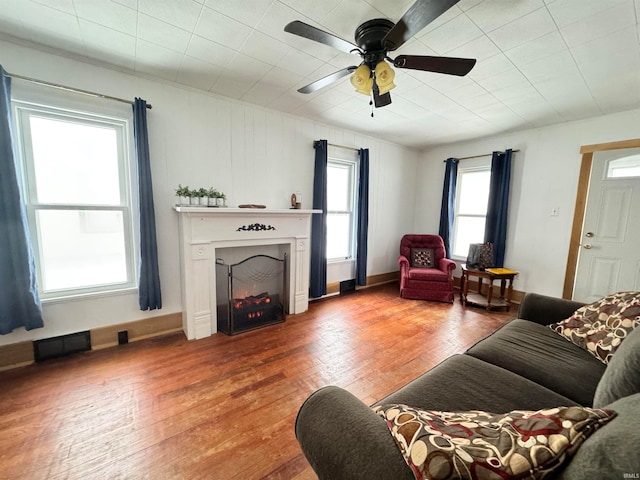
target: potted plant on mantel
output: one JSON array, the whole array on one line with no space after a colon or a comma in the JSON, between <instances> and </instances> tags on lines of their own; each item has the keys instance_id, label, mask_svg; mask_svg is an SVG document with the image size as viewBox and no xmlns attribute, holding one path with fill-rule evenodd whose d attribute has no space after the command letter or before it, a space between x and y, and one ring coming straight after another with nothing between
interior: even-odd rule
<instances>
[{"instance_id":1,"label":"potted plant on mantel","mask_svg":"<svg viewBox=\"0 0 640 480\"><path fill-rule=\"evenodd\" d=\"M198 189L197 194L200 206L208 206L208 189L202 187Z\"/></svg>"},{"instance_id":2,"label":"potted plant on mantel","mask_svg":"<svg viewBox=\"0 0 640 480\"><path fill-rule=\"evenodd\" d=\"M216 207L223 207L225 204L226 195L223 193L212 187L208 191L209 200L208 205L211 207L215 206Z\"/></svg>"},{"instance_id":3,"label":"potted plant on mantel","mask_svg":"<svg viewBox=\"0 0 640 480\"><path fill-rule=\"evenodd\" d=\"M212 207L216 206L216 201L219 194L219 193L216 188L211 187L208 191L208 206Z\"/></svg>"},{"instance_id":4,"label":"potted plant on mantel","mask_svg":"<svg viewBox=\"0 0 640 480\"><path fill-rule=\"evenodd\" d=\"M221 207L225 206L226 195L223 193L212 187L208 189L205 188L191 189L187 186L183 187L180 183L175 191L178 198L178 205L185 206L198 206Z\"/></svg>"},{"instance_id":5,"label":"potted plant on mantel","mask_svg":"<svg viewBox=\"0 0 640 480\"><path fill-rule=\"evenodd\" d=\"M216 206L220 207L224 207L225 206L226 196L224 193L220 192L217 193L216 202Z\"/></svg>"},{"instance_id":6,"label":"potted plant on mantel","mask_svg":"<svg viewBox=\"0 0 640 480\"><path fill-rule=\"evenodd\" d=\"M176 195L178 198L178 205L190 205L190 190L188 186L183 187L180 183L177 188L176 191Z\"/></svg>"},{"instance_id":7,"label":"potted plant on mantel","mask_svg":"<svg viewBox=\"0 0 640 480\"><path fill-rule=\"evenodd\" d=\"M190 201L190 205L193 206L199 205L199 201L198 192L196 189L190 189L189 193Z\"/></svg>"}]
</instances>

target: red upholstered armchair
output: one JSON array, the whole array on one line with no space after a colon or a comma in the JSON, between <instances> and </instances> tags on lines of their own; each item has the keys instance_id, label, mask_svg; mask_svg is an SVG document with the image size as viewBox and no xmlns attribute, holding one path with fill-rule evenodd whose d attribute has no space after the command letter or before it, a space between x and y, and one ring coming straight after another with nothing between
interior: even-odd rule
<instances>
[{"instance_id":1,"label":"red upholstered armchair","mask_svg":"<svg viewBox=\"0 0 640 480\"><path fill-rule=\"evenodd\" d=\"M438 235L407 234L402 237L400 245L400 256L398 260L400 267L400 294L401 298L430 300L453 303L453 272L457 266L454 261L447 259L443 239Z\"/></svg>"}]
</instances>

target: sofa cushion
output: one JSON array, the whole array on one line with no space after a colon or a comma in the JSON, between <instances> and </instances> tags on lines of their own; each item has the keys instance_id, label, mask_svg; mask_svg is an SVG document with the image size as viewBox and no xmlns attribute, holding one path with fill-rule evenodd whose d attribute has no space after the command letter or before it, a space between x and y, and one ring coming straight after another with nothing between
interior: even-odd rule
<instances>
[{"instance_id":1,"label":"sofa cushion","mask_svg":"<svg viewBox=\"0 0 640 480\"><path fill-rule=\"evenodd\" d=\"M449 276L447 272L444 272L436 268L410 268L408 274L409 279L415 280L426 281L449 282Z\"/></svg>"},{"instance_id":2,"label":"sofa cushion","mask_svg":"<svg viewBox=\"0 0 640 480\"><path fill-rule=\"evenodd\" d=\"M548 326L573 343L584 349L604 363L608 363L613 355L624 339L634 328L640 325L640 292L622 292L609 295L591 304L585 305L574 312L572 316L560 322Z\"/></svg>"},{"instance_id":3,"label":"sofa cushion","mask_svg":"<svg viewBox=\"0 0 640 480\"><path fill-rule=\"evenodd\" d=\"M480 411L450 412L423 410L403 405L392 404L374 407L374 411L384 419L407 464L417 479L438 479L527 478L540 478L561 466L588 436L615 416L614 411L573 406L533 411L518 410L502 414L489 413Z\"/></svg>"},{"instance_id":4,"label":"sofa cushion","mask_svg":"<svg viewBox=\"0 0 640 480\"><path fill-rule=\"evenodd\" d=\"M616 412L616 417L584 442L572 458L559 473L558 480L567 480L640 478L640 456L637 449L640 444L640 393L622 398L608 405L607 408Z\"/></svg>"},{"instance_id":5,"label":"sofa cushion","mask_svg":"<svg viewBox=\"0 0 640 480\"><path fill-rule=\"evenodd\" d=\"M626 396L640 392L640 329L635 329L622 343L617 351L609 363L599 383L595 393L593 405L599 408Z\"/></svg>"},{"instance_id":6,"label":"sofa cushion","mask_svg":"<svg viewBox=\"0 0 640 480\"><path fill-rule=\"evenodd\" d=\"M585 406L591 406L598 383L604 372L605 366L584 350L567 341L545 326L525 320L516 319L506 325L487 338L479 342L468 350L467 354L515 373L546 387Z\"/></svg>"},{"instance_id":7,"label":"sofa cushion","mask_svg":"<svg viewBox=\"0 0 640 480\"><path fill-rule=\"evenodd\" d=\"M409 405L423 409L449 411L480 410L502 413L517 409L534 410L561 405L574 406L576 402L522 377L503 369L467 355L453 355L438 365L385 398L376 403L376 405L396 403Z\"/></svg>"}]
</instances>

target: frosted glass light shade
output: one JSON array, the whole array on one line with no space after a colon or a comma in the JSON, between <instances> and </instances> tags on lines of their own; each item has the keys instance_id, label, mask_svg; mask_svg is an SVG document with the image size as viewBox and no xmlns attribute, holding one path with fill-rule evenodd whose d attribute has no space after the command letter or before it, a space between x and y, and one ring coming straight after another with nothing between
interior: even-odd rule
<instances>
[{"instance_id":1,"label":"frosted glass light shade","mask_svg":"<svg viewBox=\"0 0 640 480\"><path fill-rule=\"evenodd\" d=\"M393 70L385 61L381 61L376 65L375 70L375 80L378 87L380 95L387 93L396 86L393 81L395 76L395 72Z\"/></svg>"},{"instance_id":2,"label":"frosted glass light shade","mask_svg":"<svg viewBox=\"0 0 640 480\"><path fill-rule=\"evenodd\" d=\"M371 77L371 71L367 65L363 64L357 68L351 76L350 80L352 84L355 88L356 92L369 96L370 96L373 84L373 80Z\"/></svg>"}]
</instances>

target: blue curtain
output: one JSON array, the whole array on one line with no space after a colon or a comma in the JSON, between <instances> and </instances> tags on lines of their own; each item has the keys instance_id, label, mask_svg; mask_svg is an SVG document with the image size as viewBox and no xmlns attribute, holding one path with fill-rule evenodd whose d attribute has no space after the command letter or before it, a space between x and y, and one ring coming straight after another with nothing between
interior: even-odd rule
<instances>
[{"instance_id":1,"label":"blue curtain","mask_svg":"<svg viewBox=\"0 0 640 480\"><path fill-rule=\"evenodd\" d=\"M511 165L512 150L508 149L505 153L493 152L492 158L490 186L485 232L485 242L493 242L494 260L494 266L503 268L506 245L509 196L510 187Z\"/></svg>"},{"instance_id":2,"label":"blue curtain","mask_svg":"<svg viewBox=\"0 0 640 480\"><path fill-rule=\"evenodd\" d=\"M310 281L310 286L309 293L311 298L319 298L326 294L326 281L327 275L326 252L327 228L327 149L328 145L326 140L319 140L314 142L315 154L313 196L313 209L323 210L321 214L312 214L311 238Z\"/></svg>"},{"instance_id":3,"label":"blue curtain","mask_svg":"<svg viewBox=\"0 0 640 480\"><path fill-rule=\"evenodd\" d=\"M367 281L368 215L369 174L369 149L361 149L358 151L359 157L359 177L357 201L357 241L356 264L356 284L359 286L365 286Z\"/></svg>"},{"instance_id":4,"label":"blue curtain","mask_svg":"<svg viewBox=\"0 0 640 480\"><path fill-rule=\"evenodd\" d=\"M455 198L458 164L458 159L452 158L447 158L446 163L441 208L440 222L439 227L439 234L443 239L446 250L447 258L451 258L451 236L453 227L454 217Z\"/></svg>"},{"instance_id":5,"label":"blue curtain","mask_svg":"<svg viewBox=\"0 0 640 480\"><path fill-rule=\"evenodd\" d=\"M7 334L20 327L30 330L43 327L42 311L37 288L34 257L29 240L29 233L24 204L21 196L13 147L10 94L11 88L10 78L0 65L0 246L0 334Z\"/></svg>"},{"instance_id":6,"label":"blue curtain","mask_svg":"<svg viewBox=\"0 0 640 480\"><path fill-rule=\"evenodd\" d=\"M137 97L133 105L134 119L134 137L138 175L139 203L140 231L139 304L141 310L152 310L162 308L162 304L157 254L157 246L152 182L150 162L146 110L146 102Z\"/></svg>"}]
</instances>

